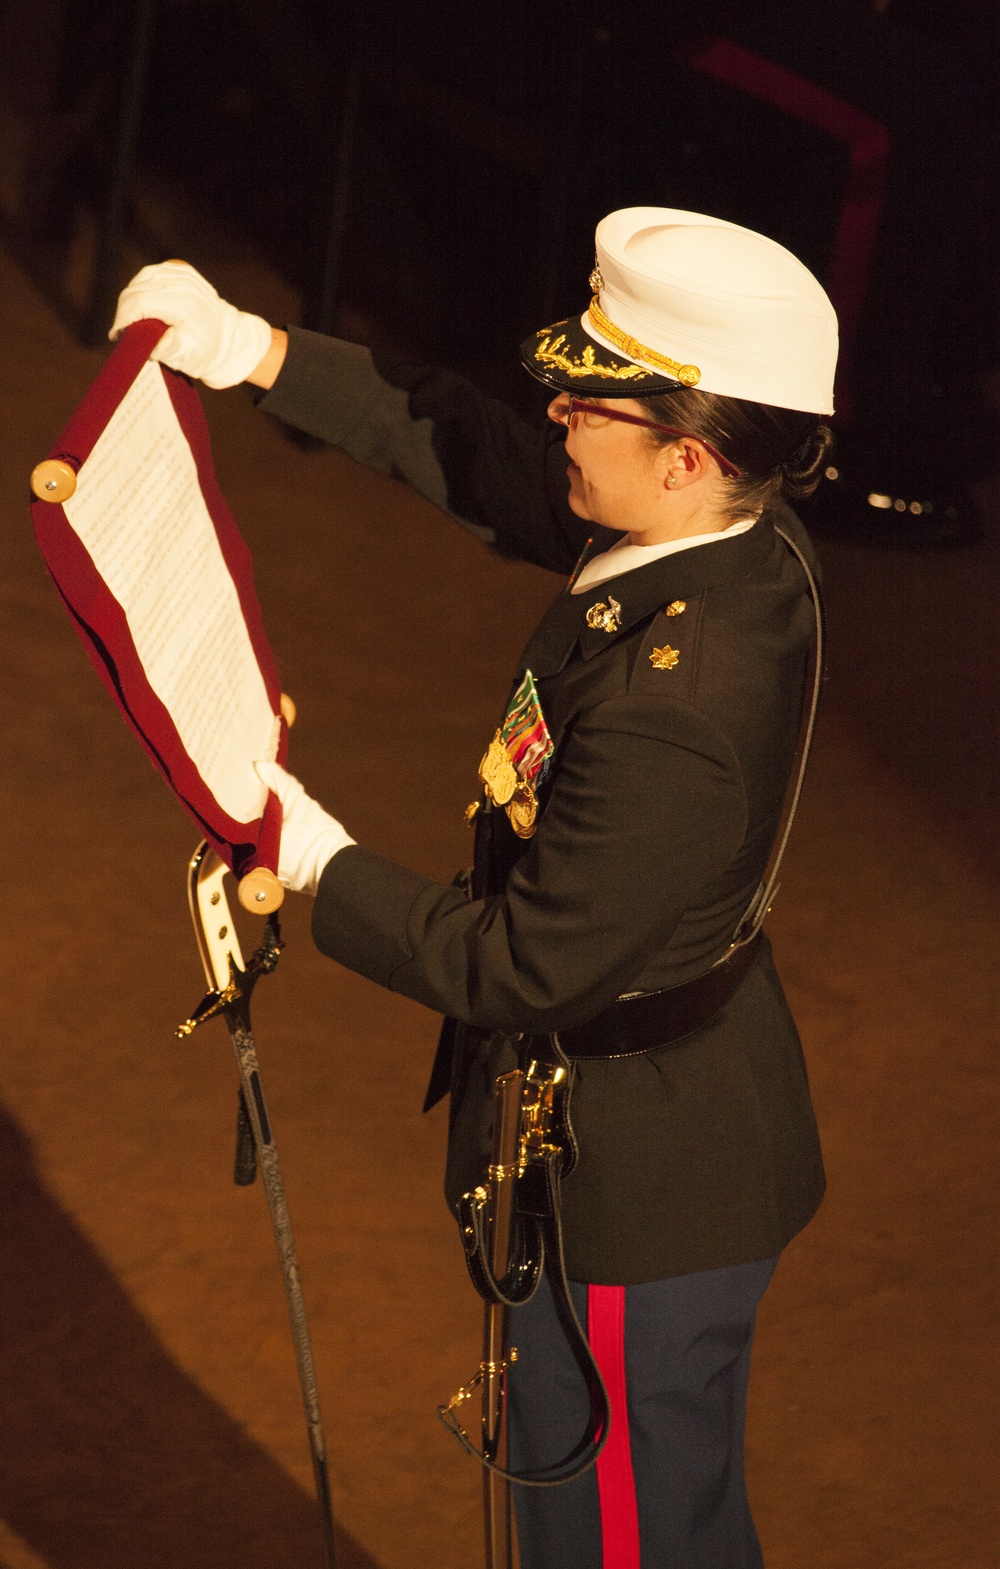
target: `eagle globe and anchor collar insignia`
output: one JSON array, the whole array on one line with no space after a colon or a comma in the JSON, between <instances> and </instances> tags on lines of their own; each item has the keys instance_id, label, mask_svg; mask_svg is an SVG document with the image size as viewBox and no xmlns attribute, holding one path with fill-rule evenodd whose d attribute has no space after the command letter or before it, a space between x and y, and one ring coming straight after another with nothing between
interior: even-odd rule
<instances>
[{"instance_id":1,"label":"eagle globe and anchor collar insignia","mask_svg":"<svg viewBox=\"0 0 1000 1569\"><path fill-rule=\"evenodd\" d=\"M535 832L538 807L535 786L554 749L531 671L527 670L511 701L501 726L496 732L481 762L479 772L487 796L496 805L504 808L515 832L522 838L531 838Z\"/></svg>"},{"instance_id":2,"label":"eagle globe and anchor collar insignia","mask_svg":"<svg viewBox=\"0 0 1000 1569\"><path fill-rule=\"evenodd\" d=\"M594 630L600 630L609 634L617 632L621 625L621 604L610 595L608 601L595 603L587 610L585 618L587 626Z\"/></svg>"}]
</instances>

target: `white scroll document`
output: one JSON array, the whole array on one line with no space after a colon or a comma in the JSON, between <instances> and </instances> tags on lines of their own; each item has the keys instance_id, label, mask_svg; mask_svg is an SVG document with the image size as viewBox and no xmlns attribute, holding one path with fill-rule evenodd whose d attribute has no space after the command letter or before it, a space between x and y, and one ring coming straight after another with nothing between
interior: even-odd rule
<instances>
[{"instance_id":1,"label":"white scroll document","mask_svg":"<svg viewBox=\"0 0 1000 1569\"><path fill-rule=\"evenodd\" d=\"M236 590L203 495L192 451L179 424L158 364L146 362L79 470L76 492L62 504L66 516L108 588L121 607L149 685L169 713L184 748L212 796L227 816L247 824L261 817L267 792L253 769L253 760L276 757L280 722L274 715Z\"/></svg>"}]
</instances>

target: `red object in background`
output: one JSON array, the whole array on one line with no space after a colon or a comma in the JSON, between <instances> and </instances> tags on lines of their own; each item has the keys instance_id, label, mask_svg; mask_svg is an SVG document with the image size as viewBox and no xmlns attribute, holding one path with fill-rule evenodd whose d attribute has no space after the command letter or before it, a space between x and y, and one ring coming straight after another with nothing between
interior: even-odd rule
<instances>
[{"instance_id":1,"label":"red object in background","mask_svg":"<svg viewBox=\"0 0 1000 1569\"><path fill-rule=\"evenodd\" d=\"M849 167L826 286L840 322L840 352L836 382L837 424L850 423L852 375L860 323L870 281L878 227L884 198L889 142L886 127L853 105L812 82L725 38L714 38L683 53L682 58L691 68L758 98L848 145Z\"/></svg>"},{"instance_id":2,"label":"red object in background","mask_svg":"<svg viewBox=\"0 0 1000 1569\"><path fill-rule=\"evenodd\" d=\"M241 824L223 812L186 751L170 715L150 685L136 651L124 611L107 586L58 502L34 500L31 507L35 532L45 563L72 617L85 648L112 697L149 756L220 857L240 877L260 866L276 873L281 824L280 802L270 792L261 819ZM272 711L280 715L280 684L255 591L250 555L217 484L213 470L207 424L197 392L184 376L159 366L181 429L195 459L199 484L235 588ZM161 321L143 320L128 328L47 456L79 470L167 328ZM282 717L278 761L284 762L287 744L287 724Z\"/></svg>"}]
</instances>

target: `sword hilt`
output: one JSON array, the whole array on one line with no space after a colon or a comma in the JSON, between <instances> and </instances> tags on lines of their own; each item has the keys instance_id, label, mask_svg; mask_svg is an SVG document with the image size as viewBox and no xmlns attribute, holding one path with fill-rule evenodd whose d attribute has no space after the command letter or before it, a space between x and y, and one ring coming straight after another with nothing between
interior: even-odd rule
<instances>
[{"instance_id":1,"label":"sword hilt","mask_svg":"<svg viewBox=\"0 0 1000 1569\"><path fill-rule=\"evenodd\" d=\"M175 1030L175 1036L182 1039L192 1034L197 1027L220 1014L224 1014L226 1010L239 997L239 989L234 979L221 991L212 990L208 992L191 1016Z\"/></svg>"},{"instance_id":2,"label":"sword hilt","mask_svg":"<svg viewBox=\"0 0 1000 1569\"><path fill-rule=\"evenodd\" d=\"M189 864L188 895L196 936L210 990L206 998L178 1033L186 1036L209 1018L224 1015L235 1052L240 1083L234 1180L241 1186L253 1182L258 1158L282 1272L305 1415L328 1569L336 1569L332 1510L313 1355L284 1186L264 1100L249 1014L251 996L259 976L273 972L283 945L277 919L273 911L267 920L261 944L248 961L244 963L222 882L227 868L203 841Z\"/></svg>"}]
</instances>

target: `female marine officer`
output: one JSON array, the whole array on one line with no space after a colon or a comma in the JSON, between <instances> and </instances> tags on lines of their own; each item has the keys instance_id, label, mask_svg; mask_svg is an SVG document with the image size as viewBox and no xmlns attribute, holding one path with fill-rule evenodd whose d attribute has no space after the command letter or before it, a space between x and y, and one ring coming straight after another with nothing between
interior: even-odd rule
<instances>
[{"instance_id":1,"label":"female marine officer","mask_svg":"<svg viewBox=\"0 0 1000 1569\"><path fill-rule=\"evenodd\" d=\"M315 895L314 939L329 956L447 1016L429 1097L452 1093L446 1192L452 1205L482 1179L489 1152L492 1079L510 1063L513 1038L554 1033L575 1060L571 1111L579 1158L562 1191L566 1266L578 1312L597 1334L612 1396L612 1434L596 1468L561 1488L515 1490L524 1568L755 1569L763 1563L746 1496L741 1454L754 1311L783 1246L810 1219L823 1193L822 1165L799 1041L762 935L744 944L791 776L815 612L808 584L809 544L785 500L811 492L827 460L837 335L833 307L810 272L775 241L714 218L665 208L617 211L599 224L589 309L532 336L522 348L524 366L555 393L541 434L455 376L373 356L367 349L301 331L281 332L225 303L192 268L170 264L144 269L123 294L112 333L144 315L172 324L155 355L215 387L247 380L264 390L263 408L411 484L502 552L565 573L570 581L527 644L485 761L472 899L362 848L279 767L260 767L284 804L280 878ZM579 1434L585 1396L546 1289L514 1315L519 1359L511 1374L511 1453L522 1467L552 1463Z\"/></svg>"}]
</instances>

